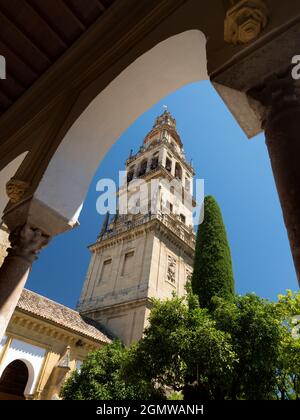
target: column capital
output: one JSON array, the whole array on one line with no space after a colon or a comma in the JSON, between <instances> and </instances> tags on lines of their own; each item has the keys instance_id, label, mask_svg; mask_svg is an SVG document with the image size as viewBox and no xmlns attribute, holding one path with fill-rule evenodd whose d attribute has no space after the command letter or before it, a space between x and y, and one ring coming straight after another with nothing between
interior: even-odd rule
<instances>
[{"instance_id":1,"label":"column capital","mask_svg":"<svg viewBox=\"0 0 300 420\"><path fill-rule=\"evenodd\" d=\"M265 114L262 122L263 128L265 128L266 122L282 112L289 112L290 108L300 107L300 88L295 80L292 78L290 69L283 75L273 75L266 79L263 84L248 91L248 95L258 101L265 109Z\"/></svg>"},{"instance_id":2,"label":"column capital","mask_svg":"<svg viewBox=\"0 0 300 420\"><path fill-rule=\"evenodd\" d=\"M19 257L25 260L30 264L37 259L39 251L43 248L49 243L50 237L46 235L39 229L33 227L28 224L18 227L10 233L9 238L11 246L8 250L8 256Z\"/></svg>"}]
</instances>

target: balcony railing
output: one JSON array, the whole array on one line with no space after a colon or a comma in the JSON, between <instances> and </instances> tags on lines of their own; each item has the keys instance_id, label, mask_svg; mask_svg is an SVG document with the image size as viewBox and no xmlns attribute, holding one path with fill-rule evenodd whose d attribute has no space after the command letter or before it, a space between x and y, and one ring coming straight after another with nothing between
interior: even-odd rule
<instances>
[{"instance_id":1,"label":"balcony railing","mask_svg":"<svg viewBox=\"0 0 300 420\"><path fill-rule=\"evenodd\" d=\"M124 221L119 225L103 234L99 240L100 241L106 240L111 238L115 236L128 231L136 227L140 226L153 220L158 220L164 224L170 231L174 233L187 244L191 247L195 249L195 234L193 228L187 226L181 221L179 216L172 214L168 214L163 211L161 211L156 214L150 214L145 215L139 214L134 216L133 220Z\"/></svg>"}]
</instances>

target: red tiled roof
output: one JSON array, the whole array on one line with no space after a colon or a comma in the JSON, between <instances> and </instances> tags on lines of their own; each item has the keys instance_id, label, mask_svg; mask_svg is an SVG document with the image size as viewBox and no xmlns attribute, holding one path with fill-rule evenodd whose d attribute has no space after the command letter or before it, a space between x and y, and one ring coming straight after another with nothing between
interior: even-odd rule
<instances>
[{"instance_id":1,"label":"red tiled roof","mask_svg":"<svg viewBox=\"0 0 300 420\"><path fill-rule=\"evenodd\" d=\"M18 303L17 308L30 314L33 314L45 320L50 321L55 324L62 327L78 333L88 338L93 339L99 342L107 343L111 342L112 337L108 333L101 324L89 318L81 316L78 312L54 301L31 291L24 289Z\"/></svg>"}]
</instances>

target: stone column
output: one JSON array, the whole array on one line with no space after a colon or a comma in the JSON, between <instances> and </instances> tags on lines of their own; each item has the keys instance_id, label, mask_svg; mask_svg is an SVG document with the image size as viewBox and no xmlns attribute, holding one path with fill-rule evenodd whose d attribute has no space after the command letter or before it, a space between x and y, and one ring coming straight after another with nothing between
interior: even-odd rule
<instances>
[{"instance_id":1,"label":"stone column","mask_svg":"<svg viewBox=\"0 0 300 420\"><path fill-rule=\"evenodd\" d=\"M282 79L274 78L267 83L261 94L262 101L268 110L264 124L266 139L266 143L281 204L284 219L287 230L293 258L299 282L300 282L300 101L293 81L290 76Z\"/></svg>"},{"instance_id":2,"label":"stone column","mask_svg":"<svg viewBox=\"0 0 300 420\"><path fill-rule=\"evenodd\" d=\"M147 173L151 170L152 156L153 155L149 155L147 159L149 160L147 160L147 164L146 173Z\"/></svg>"},{"instance_id":3,"label":"stone column","mask_svg":"<svg viewBox=\"0 0 300 420\"><path fill-rule=\"evenodd\" d=\"M172 176L176 177L175 176L175 170L176 164L176 160L172 158L172 162L171 171Z\"/></svg>"},{"instance_id":4,"label":"stone column","mask_svg":"<svg viewBox=\"0 0 300 420\"><path fill-rule=\"evenodd\" d=\"M49 236L45 235L38 229L33 228L28 223L17 228L10 234L9 238L11 246L8 250L8 254L5 259L3 264L0 269L0 341L4 335L8 324L17 304L28 277L33 261L37 259L37 255L40 250L48 244L49 240Z\"/></svg>"},{"instance_id":5,"label":"stone column","mask_svg":"<svg viewBox=\"0 0 300 420\"><path fill-rule=\"evenodd\" d=\"M160 150L159 155L159 165L162 165L164 167L166 166L166 162L167 152L165 148L164 147Z\"/></svg>"}]
</instances>

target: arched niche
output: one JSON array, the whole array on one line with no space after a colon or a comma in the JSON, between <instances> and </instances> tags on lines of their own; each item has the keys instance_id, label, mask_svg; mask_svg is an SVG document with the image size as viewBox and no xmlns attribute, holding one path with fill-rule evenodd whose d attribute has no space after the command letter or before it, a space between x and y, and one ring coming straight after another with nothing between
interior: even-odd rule
<instances>
[{"instance_id":1,"label":"arched niche","mask_svg":"<svg viewBox=\"0 0 300 420\"><path fill-rule=\"evenodd\" d=\"M31 362L24 358L20 358L6 363L2 370L2 373L0 379L0 393L7 394L12 394L20 397L28 395L32 393L33 385L35 381L35 373L34 368ZM15 387L16 393L13 392L13 387Z\"/></svg>"},{"instance_id":2,"label":"arched niche","mask_svg":"<svg viewBox=\"0 0 300 420\"><path fill-rule=\"evenodd\" d=\"M31 364L28 369L28 363L20 359L16 359L8 364L5 368L0 378L0 399L20 400L25 399L26 392L29 389L30 383L33 379L30 377L33 370Z\"/></svg>"}]
</instances>

